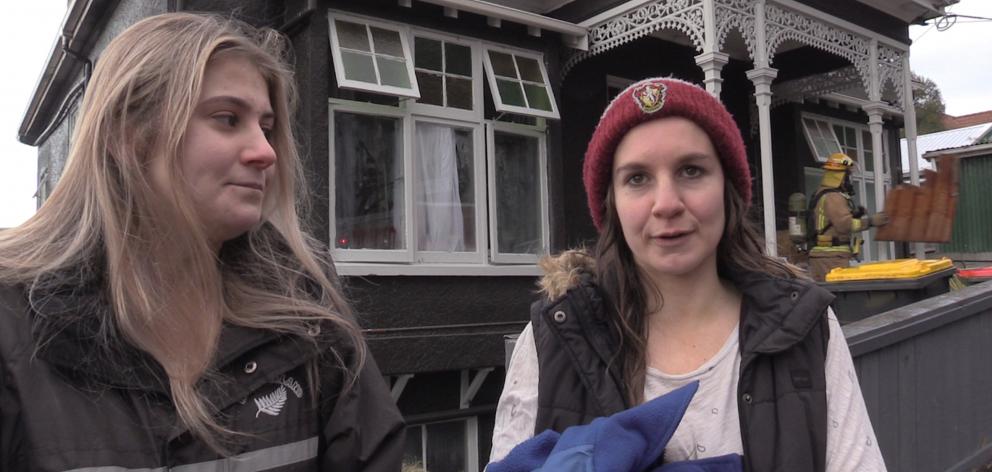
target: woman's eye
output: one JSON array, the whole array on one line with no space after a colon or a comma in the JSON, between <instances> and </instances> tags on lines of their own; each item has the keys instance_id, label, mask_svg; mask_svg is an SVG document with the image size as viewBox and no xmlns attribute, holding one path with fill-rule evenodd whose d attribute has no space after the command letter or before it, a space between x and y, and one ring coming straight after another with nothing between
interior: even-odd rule
<instances>
[{"instance_id":1,"label":"woman's eye","mask_svg":"<svg viewBox=\"0 0 992 472\"><path fill-rule=\"evenodd\" d=\"M238 119L236 115L230 114L220 114L214 116L214 119L220 122L224 125L230 127L235 127L238 123Z\"/></svg>"},{"instance_id":2,"label":"woman's eye","mask_svg":"<svg viewBox=\"0 0 992 472\"><path fill-rule=\"evenodd\" d=\"M702 168L695 166L688 166L683 169L684 176L691 178L695 178L701 176L704 172Z\"/></svg>"},{"instance_id":3,"label":"woman's eye","mask_svg":"<svg viewBox=\"0 0 992 472\"><path fill-rule=\"evenodd\" d=\"M273 129L269 128L262 128L263 135L264 135L266 140L271 142L274 133Z\"/></svg>"},{"instance_id":4,"label":"woman's eye","mask_svg":"<svg viewBox=\"0 0 992 472\"><path fill-rule=\"evenodd\" d=\"M642 174L633 174L626 179L627 183L631 185L640 185L646 182L646 177Z\"/></svg>"}]
</instances>

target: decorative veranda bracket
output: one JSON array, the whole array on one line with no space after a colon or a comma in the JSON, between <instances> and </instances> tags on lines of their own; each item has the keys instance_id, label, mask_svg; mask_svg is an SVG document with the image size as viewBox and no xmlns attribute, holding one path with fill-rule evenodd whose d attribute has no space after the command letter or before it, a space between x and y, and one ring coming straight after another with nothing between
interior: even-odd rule
<instances>
[{"instance_id":1,"label":"decorative veranda bracket","mask_svg":"<svg viewBox=\"0 0 992 472\"><path fill-rule=\"evenodd\" d=\"M697 51L703 51L704 38L703 7L702 0L676 0L649 3L622 15L612 18L592 27L589 33L589 49L585 51L577 51L564 62L561 73L563 78L579 62L587 58L635 40L660 30L667 29L680 31L689 37Z\"/></svg>"}]
</instances>

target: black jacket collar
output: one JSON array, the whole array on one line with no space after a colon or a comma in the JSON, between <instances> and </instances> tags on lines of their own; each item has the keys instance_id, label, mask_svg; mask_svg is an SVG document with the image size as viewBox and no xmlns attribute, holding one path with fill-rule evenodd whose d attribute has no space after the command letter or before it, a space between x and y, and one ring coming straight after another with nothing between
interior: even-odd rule
<instances>
[{"instance_id":1,"label":"black jacket collar","mask_svg":"<svg viewBox=\"0 0 992 472\"><path fill-rule=\"evenodd\" d=\"M108 299L102 262L74 266L39 281L25 293L31 312L32 328L36 356L58 368L61 372L90 388L104 387L143 390L168 396L170 391L167 376L161 366L152 356L128 343L116 326ZM225 322L218 343L218 349L211 371L227 374L244 366L231 364L263 346L276 345L269 350L279 351L277 357L294 367L318 355L320 345L330 342L340 346L342 341L333 329L323 329L317 343L272 331L233 325ZM267 365L265 370L280 371L284 367ZM204 386L209 398L212 388Z\"/></svg>"}]
</instances>

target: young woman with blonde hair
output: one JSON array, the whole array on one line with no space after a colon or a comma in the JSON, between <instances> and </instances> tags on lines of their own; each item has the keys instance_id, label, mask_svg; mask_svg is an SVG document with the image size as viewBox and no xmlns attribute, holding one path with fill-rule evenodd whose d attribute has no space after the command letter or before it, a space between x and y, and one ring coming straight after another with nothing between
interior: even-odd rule
<instances>
[{"instance_id":1,"label":"young woman with blonde hair","mask_svg":"<svg viewBox=\"0 0 992 472\"><path fill-rule=\"evenodd\" d=\"M398 470L403 446L403 424L337 284L332 265L319 245L301 230L297 207L305 193L292 131L293 77L286 63L287 41L276 32L213 16L176 13L146 18L120 34L102 52L86 91L64 174L48 200L27 223L0 233L0 471L162 470L185 466L193 470L269 470Z\"/></svg>"},{"instance_id":2,"label":"young woman with blonde hair","mask_svg":"<svg viewBox=\"0 0 992 472\"><path fill-rule=\"evenodd\" d=\"M698 381L698 388L670 441L665 445L661 462L668 463L737 455L747 471L871 471L885 469L839 323L828 307L833 297L792 267L764 254L759 237L747 215L751 192L750 170L740 129L722 103L700 87L672 78L654 78L635 83L615 98L603 113L586 151L583 173L589 208L599 236L593 255L574 250L544 261L543 298L532 306L531 321L517 341L497 410L491 460L501 460L516 444L548 429L559 431L623 411Z\"/></svg>"}]
</instances>

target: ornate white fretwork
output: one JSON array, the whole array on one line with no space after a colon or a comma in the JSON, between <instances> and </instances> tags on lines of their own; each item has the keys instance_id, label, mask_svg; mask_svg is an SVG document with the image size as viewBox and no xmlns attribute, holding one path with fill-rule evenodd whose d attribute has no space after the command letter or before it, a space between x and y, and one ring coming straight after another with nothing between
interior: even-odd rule
<instances>
[{"instance_id":1,"label":"ornate white fretwork","mask_svg":"<svg viewBox=\"0 0 992 472\"><path fill-rule=\"evenodd\" d=\"M791 39L843 57L849 60L859 73L866 92L870 91L870 62L869 57L870 40L860 35L831 26L811 17L806 16L769 4L766 8L766 41L769 63L773 59L776 49L786 40Z\"/></svg>"},{"instance_id":2,"label":"ornate white fretwork","mask_svg":"<svg viewBox=\"0 0 992 472\"><path fill-rule=\"evenodd\" d=\"M885 86L887 82L891 84L898 96L898 102L894 105L901 109L903 108L904 92L904 88L902 84L903 74L903 59L905 53L896 49L879 44L878 49L879 83L880 90L885 90Z\"/></svg>"},{"instance_id":3,"label":"ornate white fretwork","mask_svg":"<svg viewBox=\"0 0 992 472\"><path fill-rule=\"evenodd\" d=\"M801 102L804 98L821 96L831 93L846 90L861 85L861 78L859 72L852 66L848 66L839 69L816 75L788 81L772 87L773 94L772 107L789 102Z\"/></svg>"},{"instance_id":4,"label":"ornate white fretwork","mask_svg":"<svg viewBox=\"0 0 992 472\"><path fill-rule=\"evenodd\" d=\"M589 34L589 47L587 51L576 52L563 63L561 75L565 76L575 64L587 58L660 30L665 29L677 30L687 35L697 50L702 52L704 39L704 28L702 0L677 0L671 1L659 0L603 22L591 28Z\"/></svg>"},{"instance_id":5,"label":"ornate white fretwork","mask_svg":"<svg viewBox=\"0 0 992 472\"><path fill-rule=\"evenodd\" d=\"M753 61L755 57L755 35L754 31L755 23L752 0L717 0L716 5L717 39L716 51L722 51L729 32L733 29L738 29L745 42L749 56Z\"/></svg>"}]
</instances>

